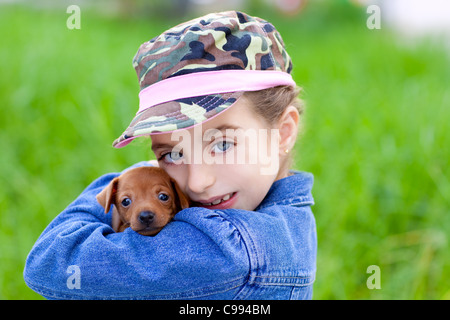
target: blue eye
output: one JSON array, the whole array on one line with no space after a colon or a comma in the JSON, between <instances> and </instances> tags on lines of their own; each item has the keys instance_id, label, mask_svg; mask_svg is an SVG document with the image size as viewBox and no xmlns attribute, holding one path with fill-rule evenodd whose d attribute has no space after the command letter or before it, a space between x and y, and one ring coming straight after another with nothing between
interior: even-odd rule
<instances>
[{"instance_id":1,"label":"blue eye","mask_svg":"<svg viewBox=\"0 0 450 320\"><path fill-rule=\"evenodd\" d=\"M183 154L182 152L172 151L172 152L164 154L161 158L167 163L173 163L178 162L183 158Z\"/></svg>"},{"instance_id":2,"label":"blue eye","mask_svg":"<svg viewBox=\"0 0 450 320\"><path fill-rule=\"evenodd\" d=\"M127 198L124 198L121 202L122 206L126 208L126 207L130 206L132 202L131 199Z\"/></svg>"},{"instance_id":3,"label":"blue eye","mask_svg":"<svg viewBox=\"0 0 450 320\"><path fill-rule=\"evenodd\" d=\"M234 143L225 141L221 141L213 146L213 150L212 151L216 153L221 153L225 152L233 146L234 146Z\"/></svg>"}]
</instances>

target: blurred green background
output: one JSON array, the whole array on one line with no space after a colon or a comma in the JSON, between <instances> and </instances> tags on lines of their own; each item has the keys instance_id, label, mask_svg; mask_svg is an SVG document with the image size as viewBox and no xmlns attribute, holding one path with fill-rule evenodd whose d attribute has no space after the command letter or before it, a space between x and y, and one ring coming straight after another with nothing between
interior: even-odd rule
<instances>
[{"instance_id":1,"label":"blurred green background","mask_svg":"<svg viewBox=\"0 0 450 320\"><path fill-rule=\"evenodd\" d=\"M312 172L315 176L314 195L319 245L314 299L450 299L450 259L448 239L450 228L449 124L450 120L450 50L434 40L406 41L383 26L381 30L368 30L366 8L347 1L309 1L300 13L288 16L260 1L250 1L244 11L270 20L281 33L294 63L294 78L303 88L307 107L296 151L296 169ZM66 28L67 5L0 5L0 180L0 299L41 299L25 285L22 275L25 259L36 239L51 220L79 195L90 182L104 173L122 170L136 162L152 158L148 141L136 142L124 149L114 150L110 144L127 126L138 105L138 86L131 60L139 45L179 22L195 16L195 11L178 10L172 13L167 1L122 1L136 6L92 8L81 2L81 30ZM369 265L379 265L381 273L381 289L370 290L366 284Z\"/></svg>"}]
</instances>

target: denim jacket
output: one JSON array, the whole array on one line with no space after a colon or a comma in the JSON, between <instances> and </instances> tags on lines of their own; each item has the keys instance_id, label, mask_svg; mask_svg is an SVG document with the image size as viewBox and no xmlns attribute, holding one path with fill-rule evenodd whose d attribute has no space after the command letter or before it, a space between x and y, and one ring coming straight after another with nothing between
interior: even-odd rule
<instances>
[{"instance_id":1,"label":"denim jacket","mask_svg":"<svg viewBox=\"0 0 450 320\"><path fill-rule=\"evenodd\" d=\"M111 227L111 213L105 214L95 197L118 173L107 174L97 179L83 191L81 195L50 223L40 236L27 257L24 273L24 280L30 288L48 299L289 299L312 299L312 285L315 279L317 243L315 221L310 207L313 203L311 192L314 177L309 173L294 171L294 175L275 181L264 200L255 211L233 209L217 210L195 207L181 210L168 225L154 237L142 236L129 228L121 233L115 233ZM147 163L140 163L134 166L141 166Z\"/></svg>"}]
</instances>

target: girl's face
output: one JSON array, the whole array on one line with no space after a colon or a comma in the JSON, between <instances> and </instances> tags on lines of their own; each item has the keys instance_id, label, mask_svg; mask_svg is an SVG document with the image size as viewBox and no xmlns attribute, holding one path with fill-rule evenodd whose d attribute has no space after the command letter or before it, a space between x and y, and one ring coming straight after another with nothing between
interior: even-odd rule
<instances>
[{"instance_id":1,"label":"girl's face","mask_svg":"<svg viewBox=\"0 0 450 320\"><path fill-rule=\"evenodd\" d=\"M249 101L245 97L241 97L231 108L201 125L177 132L152 135L152 149L158 160L159 166L166 170L169 175L176 180L183 191L195 202L194 206L200 206L212 209L225 209L232 208L248 210L254 210L263 200L272 184L279 176L280 161L279 142L279 134L277 129L269 127L263 119L255 115Z\"/></svg>"}]
</instances>

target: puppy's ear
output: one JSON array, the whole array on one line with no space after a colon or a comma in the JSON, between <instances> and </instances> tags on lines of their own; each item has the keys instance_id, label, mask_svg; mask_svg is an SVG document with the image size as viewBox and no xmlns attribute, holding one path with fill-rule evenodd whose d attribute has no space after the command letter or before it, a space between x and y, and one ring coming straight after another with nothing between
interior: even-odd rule
<instances>
[{"instance_id":1,"label":"puppy's ear","mask_svg":"<svg viewBox=\"0 0 450 320\"><path fill-rule=\"evenodd\" d=\"M178 210L179 211L183 210L181 209L189 208L190 204L190 200L189 199L184 193L181 189L178 184L175 180L171 178L171 183L176 194L176 203Z\"/></svg>"},{"instance_id":2,"label":"puppy's ear","mask_svg":"<svg viewBox=\"0 0 450 320\"><path fill-rule=\"evenodd\" d=\"M123 232L125 228L125 225L121 219L117 208L114 205L112 213L112 220L111 225L114 231L117 232Z\"/></svg>"},{"instance_id":3,"label":"puppy's ear","mask_svg":"<svg viewBox=\"0 0 450 320\"><path fill-rule=\"evenodd\" d=\"M114 202L116 192L117 194L117 189L119 178L117 177L110 182L111 183L97 195L96 198L100 205L105 209L105 213L108 213L110 209L111 204L115 203Z\"/></svg>"}]
</instances>

